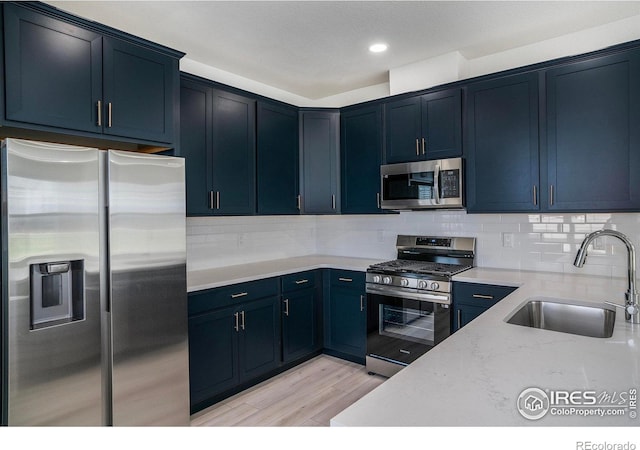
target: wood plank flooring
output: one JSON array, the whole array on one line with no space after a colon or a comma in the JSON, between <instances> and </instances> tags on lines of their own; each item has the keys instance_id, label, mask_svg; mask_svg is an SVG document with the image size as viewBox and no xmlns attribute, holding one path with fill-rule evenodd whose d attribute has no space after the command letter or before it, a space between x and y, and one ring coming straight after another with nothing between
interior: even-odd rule
<instances>
[{"instance_id":1,"label":"wood plank flooring","mask_svg":"<svg viewBox=\"0 0 640 450\"><path fill-rule=\"evenodd\" d=\"M325 355L321 355L218 403L196 414L191 417L191 426L292 426L329 426L330 419L385 381L384 377L368 375L364 366Z\"/></svg>"}]
</instances>

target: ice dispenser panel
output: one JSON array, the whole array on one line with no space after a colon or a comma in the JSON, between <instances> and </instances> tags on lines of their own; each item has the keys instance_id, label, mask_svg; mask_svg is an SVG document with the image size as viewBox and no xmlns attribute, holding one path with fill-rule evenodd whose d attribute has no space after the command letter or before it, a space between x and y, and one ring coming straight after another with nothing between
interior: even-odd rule
<instances>
[{"instance_id":1,"label":"ice dispenser panel","mask_svg":"<svg viewBox=\"0 0 640 450\"><path fill-rule=\"evenodd\" d=\"M66 261L39 263L30 265L30 288L31 320L30 325L32 330L85 319L84 302L84 260L74 260Z\"/></svg>"}]
</instances>

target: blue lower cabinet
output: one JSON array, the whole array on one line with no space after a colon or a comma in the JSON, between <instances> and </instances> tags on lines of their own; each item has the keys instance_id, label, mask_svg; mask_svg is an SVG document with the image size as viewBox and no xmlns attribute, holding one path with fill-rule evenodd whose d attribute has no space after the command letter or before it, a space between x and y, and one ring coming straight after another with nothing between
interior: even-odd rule
<instances>
[{"instance_id":1,"label":"blue lower cabinet","mask_svg":"<svg viewBox=\"0 0 640 450\"><path fill-rule=\"evenodd\" d=\"M466 325L493 306L516 289L515 287L492 285L477 283L453 282L453 305L452 330L456 331Z\"/></svg>"},{"instance_id":2,"label":"blue lower cabinet","mask_svg":"<svg viewBox=\"0 0 640 450\"><path fill-rule=\"evenodd\" d=\"M189 317L190 392L192 413L212 404L220 399L220 395L275 369L280 365L280 307L278 295L274 295L221 308ZM201 302L205 297L211 300L219 300L220 294L215 290L190 295L190 300ZM238 291L247 292L242 285L238 285ZM220 290L228 291L228 287Z\"/></svg>"},{"instance_id":3,"label":"blue lower cabinet","mask_svg":"<svg viewBox=\"0 0 640 450\"><path fill-rule=\"evenodd\" d=\"M238 357L238 334L234 328L234 308L226 308L189 318L189 350L190 372L190 394L192 409L196 405L219 393L231 388L238 384L239 378L237 361Z\"/></svg>"},{"instance_id":4,"label":"blue lower cabinet","mask_svg":"<svg viewBox=\"0 0 640 450\"><path fill-rule=\"evenodd\" d=\"M329 293L325 299L326 303L325 314L325 352L363 364L364 364L366 351L366 322L367 314L366 309L365 276L364 272L359 272L340 270L329 270Z\"/></svg>"},{"instance_id":5,"label":"blue lower cabinet","mask_svg":"<svg viewBox=\"0 0 640 450\"><path fill-rule=\"evenodd\" d=\"M282 358L284 363L300 360L322 349L322 331L321 271L316 270L298 273L282 277L282 303L281 307L282 319Z\"/></svg>"}]
</instances>

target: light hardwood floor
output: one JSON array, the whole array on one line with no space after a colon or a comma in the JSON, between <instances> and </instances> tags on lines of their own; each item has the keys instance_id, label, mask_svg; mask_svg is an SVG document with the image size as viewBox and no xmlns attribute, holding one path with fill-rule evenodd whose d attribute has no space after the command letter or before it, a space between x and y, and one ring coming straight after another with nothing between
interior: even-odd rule
<instances>
[{"instance_id":1,"label":"light hardwood floor","mask_svg":"<svg viewBox=\"0 0 640 450\"><path fill-rule=\"evenodd\" d=\"M214 405L196 414L191 417L191 426L329 426L330 419L372 390L383 382L386 378L368 375L364 366L325 355L321 355Z\"/></svg>"}]
</instances>

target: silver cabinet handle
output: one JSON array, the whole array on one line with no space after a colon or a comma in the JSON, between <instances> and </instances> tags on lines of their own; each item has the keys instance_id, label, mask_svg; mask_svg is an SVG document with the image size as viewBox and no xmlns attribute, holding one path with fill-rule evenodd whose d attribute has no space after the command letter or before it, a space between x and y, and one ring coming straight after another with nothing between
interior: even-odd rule
<instances>
[{"instance_id":1,"label":"silver cabinet handle","mask_svg":"<svg viewBox=\"0 0 640 450\"><path fill-rule=\"evenodd\" d=\"M554 185L550 185L550 206L553 206L554 202Z\"/></svg>"},{"instance_id":2,"label":"silver cabinet handle","mask_svg":"<svg viewBox=\"0 0 640 450\"><path fill-rule=\"evenodd\" d=\"M493 300L494 298L493 296L489 295L477 294L473 294L472 296L473 298L484 299Z\"/></svg>"},{"instance_id":3,"label":"silver cabinet handle","mask_svg":"<svg viewBox=\"0 0 640 450\"><path fill-rule=\"evenodd\" d=\"M289 316L289 301L290 300L286 299L284 300L285 310L284 312L285 316Z\"/></svg>"},{"instance_id":4,"label":"silver cabinet handle","mask_svg":"<svg viewBox=\"0 0 640 450\"><path fill-rule=\"evenodd\" d=\"M102 125L102 103L99 99L97 102L97 125L101 127Z\"/></svg>"},{"instance_id":5,"label":"silver cabinet handle","mask_svg":"<svg viewBox=\"0 0 640 450\"><path fill-rule=\"evenodd\" d=\"M232 293L231 298L234 299L242 297L246 296L249 294L246 292L242 292L240 293L233 294Z\"/></svg>"},{"instance_id":6,"label":"silver cabinet handle","mask_svg":"<svg viewBox=\"0 0 640 450\"><path fill-rule=\"evenodd\" d=\"M301 210L301 196L299 193L297 196L297 209L300 210Z\"/></svg>"},{"instance_id":7,"label":"silver cabinet handle","mask_svg":"<svg viewBox=\"0 0 640 450\"><path fill-rule=\"evenodd\" d=\"M333 211L334 210L336 209L336 197L334 193L332 196L331 202L332 206Z\"/></svg>"},{"instance_id":8,"label":"silver cabinet handle","mask_svg":"<svg viewBox=\"0 0 640 450\"><path fill-rule=\"evenodd\" d=\"M295 284L298 285L307 283L310 280L306 279L303 279L295 281Z\"/></svg>"},{"instance_id":9,"label":"silver cabinet handle","mask_svg":"<svg viewBox=\"0 0 640 450\"><path fill-rule=\"evenodd\" d=\"M457 311L457 328L460 329L462 324L461 314L461 310L459 308Z\"/></svg>"},{"instance_id":10,"label":"silver cabinet handle","mask_svg":"<svg viewBox=\"0 0 640 450\"><path fill-rule=\"evenodd\" d=\"M533 185L533 202L534 206L537 206L537 186L535 185Z\"/></svg>"},{"instance_id":11,"label":"silver cabinet handle","mask_svg":"<svg viewBox=\"0 0 640 450\"><path fill-rule=\"evenodd\" d=\"M235 313L234 314L235 320L235 324L234 328L237 333L239 330L239 313L237 312Z\"/></svg>"},{"instance_id":12,"label":"silver cabinet handle","mask_svg":"<svg viewBox=\"0 0 640 450\"><path fill-rule=\"evenodd\" d=\"M216 191L216 209L220 209L220 191Z\"/></svg>"},{"instance_id":13,"label":"silver cabinet handle","mask_svg":"<svg viewBox=\"0 0 640 450\"><path fill-rule=\"evenodd\" d=\"M425 149L426 147L426 141L424 137L422 139L422 155L425 155L426 151Z\"/></svg>"},{"instance_id":14,"label":"silver cabinet handle","mask_svg":"<svg viewBox=\"0 0 640 450\"><path fill-rule=\"evenodd\" d=\"M244 310L240 313L242 321L241 322L241 329L244 330L245 330L245 312Z\"/></svg>"},{"instance_id":15,"label":"silver cabinet handle","mask_svg":"<svg viewBox=\"0 0 640 450\"><path fill-rule=\"evenodd\" d=\"M209 194L209 209L215 209L215 193L214 191L210 191Z\"/></svg>"},{"instance_id":16,"label":"silver cabinet handle","mask_svg":"<svg viewBox=\"0 0 640 450\"><path fill-rule=\"evenodd\" d=\"M440 166L436 165L434 172L434 173L433 196L436 204L440 204L440 189L439 184L440 186L439 180Z\"/></svg>"},{"instance_id":17,"label":"silver cabinet handle","mask_svg":"<svg viewBox=\"0 0 640 450\"><path fill-rule=\"evenodd\" d=\"M379 192L376 194L377 204L377 208L380 209L381 209L381 196Z\"/></svg>"},{"instance_id":18,"label":"silver cabinet handle","mask_svg":"<svg viewBox=\"0 0 640 450\"><path fill-rule=\"evenodd\" d=\"M416 155L419 156L420 154L419 144L419 140L420 139L416 138Z\"/></svg>"},{"instance_id":19,"label":"silver cabinet handle","mask_svg":"<svg viewBox=\"0 0 640 450\"><path fill-rule=\"evenodd\" d=\"M364 311L364 295L360 295L360 310L361 312Z\"/></svg>"},{"instance_id":20,"label":"silver cabinet handle","mask_svg":"<svg viewBox=\"0 0 640 450\"><path fill-rule=\"evenodd\" d=\"M345 282L351 282L354 280L351 278L345 278L341 277L337 280Z\"/></svg>"},{"instance_id":21,"label":"silver cabinet handle","mask_svg":"<svg viewBox=\"0 0 640 450\"><path fill-rule=\"evenodd\" d=\"M107 106L108 106L108 115L107 122L108 120L107 127L110 128L112 127L112 104L110 101Z\"/></svg>"}]
</instances>

